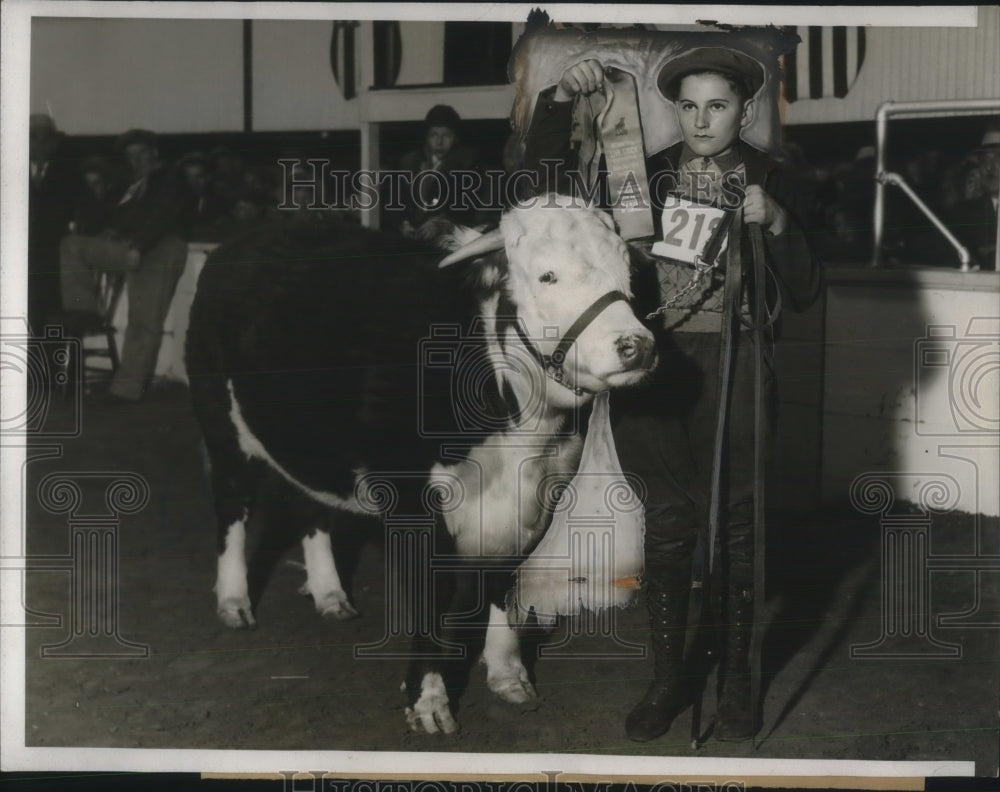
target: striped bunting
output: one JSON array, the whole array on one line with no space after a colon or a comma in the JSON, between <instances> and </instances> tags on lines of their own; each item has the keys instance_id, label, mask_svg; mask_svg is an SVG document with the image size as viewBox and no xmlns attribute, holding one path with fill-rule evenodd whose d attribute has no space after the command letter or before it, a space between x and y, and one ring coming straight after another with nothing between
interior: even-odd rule
<instances>
[{"instance_id":1,"label":"striped bunting","mask_svg":"<svg viewBox=\"0 0 1000 792\"><path fill-rule=\"evenodd\" d=\"M334 21L330 49L330 63L334 78L338 84L345 99L353 99L357 94L356 62L356 31L360 24L356 21Z\"/></svg>"},{"instance_id":2,"label":"striped bunting","mask_svg":"<svg viewBox=\"0 0 1000 792\"><path fill-rule=\"evenodd\" d=\"M785 55L784 67L785 75L785 97L788 102L804 99L818 99L826 97L844 98L853 85L864 62L866 41L865 29L861 27L793 27L783 28L788 32L798 35L801 39L797 49Z\"/></svg>"}]
</instances>

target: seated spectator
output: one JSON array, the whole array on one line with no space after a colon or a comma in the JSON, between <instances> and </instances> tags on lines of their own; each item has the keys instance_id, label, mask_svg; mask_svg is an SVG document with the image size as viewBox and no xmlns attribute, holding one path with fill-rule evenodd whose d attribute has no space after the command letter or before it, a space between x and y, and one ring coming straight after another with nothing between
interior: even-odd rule
<instances>
[{"instance_id":1,"label":"seated spectator","mask_svg":"<svg viewBox=\"0 0 1000 792\"><path fill-rule=\"evenodd\" d=\"M461 120L457 112L449 105L436 105L426 114L424 122L425 135L422 147L408 153L401 159L400 168L413 174L412 189L404 189L402 198L405 205L400 229L404 235L415 238L430 238L439 224L424 225L433 218L442 219L473 226L476 221L476 209L456 204L449 179L449 190L442 195L440 180L433 178L417 178L422 172L437 171L447 179L454 172L475 170L475 152L460 141Z\"/></svg>"},{"instance_id":2,"label":"seated spectator","mask_svg":"<svg viewBox=\"0 0 1000 792\"><path fill-rule=\"evenodd\" d=\"M236 197L230 212L230 217L237 225L249 227L262 217L264 207L261 194L255 192L245 188Z\"/></svg>"},{"instance_id":3,"label":"seated spectator","mask_svg":"<svg viewBox=\"0 0 1000 792\"><path fill-rule=\"evenodd\" d=\"M241 190L243 183L244 163L239 156L224 146L220 146L212 150L209 155L210 166L209 170L212 174L211 191L214 200L227 211L231 207L237 193Z\"/></svg>"},{"instance_id":4,"label":"seated spectator","mask_svg":"<svg viewBox=\"0 0 1000 792\"><path fill-rule=\"evenodd\" d=\"M125 272L129 312L120 366L111 383L110 394L128 400L140 400L153 375L160 346L164 321L187 256L187 239L194 201L191 194L159 158L155 134L144 130L130 130L119 139L118 146L128 165L130 182L122 198L114 208L108 227L98 235L69 235L60 246L60 268L63 306L68 329L78 331L92 322L99 307L97 285L101 271Z\"/></svg>"},{"instance_id":5,"label":"seated spectator","mask_svg":"<svg viewBox=\"0 0 1000 792\"><path fill-rule=\"evenodd\" d=\"M960 171L961 176L960 183L960 200L971 200L980 197L984 192L984 187L982 170L979 160L973 156L963 162Z\"/></svg>"},{"instance_id":6,"label":"seated spectator","mask_svg":"<svg viewBox=\"0 0 1000 792\"><path fill-rule=\"evenodd\" d=\"M247 189L254 193L266 189L273 199L266 210L266 220L296 224L314 224L352 222L357 220L356 213L346 205L345 197L339 194L337 186L320 174L319 167L314 171L310 161L316 156L297 151L285 151L281 157L282 168L274 171L271 179L265 172L258 172L258 181L248 181Z\"/></svg>"},{"instance_id":7,"label":"seated spectator","mask_svg":"<svg viewBox=\"0 0 1000 792\"><path fill-rule=\"evenodd\" d=\"M825 216L825 232L820 243L824 260L830 263L855 263L870 260L873 250L870 218L863 219L851 205L836 204L827 209Z\"/></svg>"},{"instance_id":8,"label":"seated spectator","mask_svg":"<svg viewBox=\"0 0 1000 792\"><path fill-rule=\"evenodd\" d=\"M29 120L29 158L30 164L28 238L28 322L33 333L40 334L47 318L59 309L59 245L68 228L74 206L80 191L80 176L61 153L63 136L50 116L43 114L32 114Z\"/></svg>"},{"instance_id":9,"label":"seated spectator","mask_svg":"<svg viewBox=\"0 0 1000 792\"><path fill-rule=\"evenodd\" d=\"M225 217L220 220L219 229L219 236L222 241L230 240L273 220L269 213L267 195L248 188L243 188L236 195ZM274 210L274 215L281 214Z\"/></svg>"},{"instance_id":10,"label":"seated spectator","mask_svg":"<svg viewBox=\"0 0 1000 792\"><path fill-rule=\"evenodd\" d=\"M966 179L967 197L952 208L949 226L971 254L973 265L992 270L995 264L998 206L998 194L1000 190L1000 127L986 131L980 147L971 154L976 164L976 175Z\"/></svg>"},{"instance_id":11,"label":"seated spectator","mask_svg":"<svg viewBox=\"0 0 1000 792\"><path fill-rule=\"evenodd\" d=\"M209 159L200 152L192 152L180 158L177 163L176 168L194 201L192 221L191 238L202 241L217 241L218 235L217 227L226 214L229 206L214 191Z\"/></svg>"},{"instance_id":12,"label":"seated spectator","mask_svg":"<svg viewBox=\"0 0 1000 792\"><path fill-rule=\"evenodd\" d=\"M121 191L115 178L111 163L103 157L96 156L85 159L80 169L83 179L83 189L75 206L69 228L72 233L86 236L99 234L111 225L114 209L121 196Z\"/></svg>"}]
</instances>

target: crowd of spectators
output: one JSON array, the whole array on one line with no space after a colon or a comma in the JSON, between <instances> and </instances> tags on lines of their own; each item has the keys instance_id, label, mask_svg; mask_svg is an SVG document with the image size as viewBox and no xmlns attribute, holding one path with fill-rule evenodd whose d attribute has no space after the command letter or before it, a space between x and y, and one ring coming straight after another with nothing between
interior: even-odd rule
<instances>
[{"instance_id":1,"label":"crowd of spectators","mask_svg":"<svg viewBox=\"0 0 1000 792\"><path fill-rule=\"evenodd\" d=\"M929 146L911 155L889 160L887 168L901 175L920 199L971 253L973 267L992 268L995 255L997 185L1000 177L1000 126L988 127L978 147L965 151ZM853 158L817 164L810 162L801 146L787 142L784 151L788 166L798 173L814 197L814 210L810 225L814 251L832 265L870 263L874 255L874 208L876 184L876 150L873 144L860 145ZM880 258L885 264L957 267L960 262L956 250L934 224L898 187L890 186L886 189ZM425 119L423 144L403 156L398 166L415 174L435 170L446 176L455 168L478 169L478 159L464 138L461 120L452 108L438 105L430 110ZM411 236L429 236L434 234L434 223L427 220L437 217L472 225L496 220L487 213L470 213L436 202L425 194L419 208L411 203L388 224ZM503 165L508 174L519 168L521 152L517 136L512 134L504 148ZM425 179L418 182L423 188L434 187L435 180Z\"/></svg>"},{"instance_id":2,"label":"crowd of spectators","mask_svg":"<svg viewBox=\"0 0 1000 792\"><path fill-rule=\"evenodd\" d=\"M157 228L156 216L166 214L172 218L169 232L182 241L221 242L267 222L321 222L344 219L346 196L325 189L306 161L317 152L287 151L264 165L247 163L239 153L223 146L191 151L170 159L161 158L154 134L133 129L102 153L75 160L62 153L64 138L49 115L33 115L30 122L29 323L36 333L52 315L79 307L66 304L65 273L69 254L71 269L86 265L87 255L106 270L119 253L124 271L136 270L135 256L147 256L155 241L142 224ZM964 153L933 146L889 164L971 253L973 266L992 268L995 255L998 184L1000 180L1000 124L988 127L978 146ZM862 145L851 160L814 164L798 144L786 143L785 157L815 195L811 245L824 260L833 265L872 261L874 241L875 146ZM460 116L450 106L438 105L427 112L419 144L396 162L381 164L409 172L425 194L441 182L434 178L416 179L421 174L447 175L454 171L481 169L476 151L468 145ZM887 264L959 265L955 249L917 206L896 187L887 188L881 257ZM467 212L427 194L409 195L403 210L382 218L386 226L413 238L430 238L442 220L477 225L497 220L499 213ZM519 168L523 152L519 139L511 134L500 157L508 173ZM130 144L145 144L147 164L134 159ZM102 240L96 243L65 246L66 238ZM157 288L172 296L174 283ZM168 196L160 202L146 190ZM342 211L332 211L331 197ZM108 241L124 245L109 249Z\"/></svg>"},{"instance_id":3,"label":"crowd of spectators","mask_svg":"<svg viewBox=\"0 0 1000 792\"><path fill-rule=\"evenodd\" d=\"M125 134L106 146L106 150L85 157L73 156L67 151L74 149L49 115L35 114L30 118L29 297L29 323L36 332L64 306L60 306L59 248L66 235L97 236L110 234L135 177L125 154ZM309 153L288 151L264 164L247 163L239 153L223 146L190 151L175 157L164 157L152 132L147 137L157 149L157 171L168 174L178 200L186 204L181 233L186 242L220 243L266 221L290 218L289 205L303 209L313 202L311 194L297 203L288 201L293 189L288 182L303 177L301 169L282 166L280 159L306 159ZM334 214L312 212L313 216Z\"/></svg>"},{"instance_id":4,"label":"crowd of spectators","mask_svg":"<svg viewBox=\"0 0 1000 792\"><path fill-rule=\"evenodd\" d=\"M995 257L998 184L1000 180L1000 126L987 128L978 146L969 151L955 152L932 146L902 159L887 162L887 169L901 175L920 199L971 252L973 266L992 269ZM788 159L810 185L816 200L816 217L819 224L813 244L829 264L871 262L874 251L874 216L876 153L874 144L859 147L853 160L817 165L808 163L800 146L786 145ZM911 199L896 186L889 185L886 194L881 259L888 264L957 267L960 261L954 248Z\"/></svg>"},{"instance_id":5,"label":"crowd of spectators","mask_svg":"<svg viewBox=\"0 0 1000 792\"><path fill-rule=\"evenodd\" d=\"M103 152L82 158L69 156L66 138L47 114L32 115L29 130L30 186L29 190L28 321L34 334L49 324L61 324L68 335L81 337L104 325L100 292L104 272L123 277L130 308L120 362L109 389L112 396L133 401L141 397L153 376L164 320L185 264L189 242L222 242L264 223L301 219L303 213L278 210L287 197L288 169L277 160L266 166L247 165L237 153L225 148L189 152L174 158L162 158L157 135L147 130L128 130ZM333 214L312 212L311 216L329 218Z\"/></svg>"}]
</instances>

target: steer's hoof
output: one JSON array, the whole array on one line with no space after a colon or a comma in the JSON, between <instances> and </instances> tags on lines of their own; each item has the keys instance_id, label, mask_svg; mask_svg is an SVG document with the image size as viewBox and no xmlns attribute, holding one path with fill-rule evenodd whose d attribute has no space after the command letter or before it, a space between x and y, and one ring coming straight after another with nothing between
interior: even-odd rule
<instances>
[{"instance_id":1,"label":"steer's hoof","mask_svg":"<svg viewBox=\"0 0 1000 792\"><path fill-rule=\"evenodd\" d=\"M238 629L256 629L256 623L250 605L249 599L230 598L219 602L217 612L220 619L227 627Z\"/></svg>"},{"instance_id":2,"label":"steer's hoof","mask_svg":"<svg viewBox=\"0 0 1000 792\"><path fill-rule=\"evenodd\" d=\"M522 669L519 675L489 678L487 682L489 689L503 700L513 704L523 704L537 700L538 696L534 687L528 679L526 672Z\"/></svg>"},{"instance_id":3,"label":"steer's hoof","mask_svg":"<svg viewBox=\"0 0 1000 792\"><path fill-rule=\"evenodd\" d=\"M421 683L421 695L412 707L406 707L405 712L408 725L414 732L439 733L451 734L458 730L458 725L451 713L447 694L441 674L434 672L425 673Z\"/></svg>"},{"instance_id":4,"label":"steer's hoof","mask_svg":"<svg viewBox=\"0 0 1000 792\"><path fill-rule=\"evenodd\" d=\"M343 591L337 591L326 595L316 602L316 608L322 617L332 619L344 621L359 617L358 611L351 605L347 596Z\"/></svg>"},{"instance_id":5,"label":"steer's hoof","mask_svg":"<svg viewBox=\"0 0 1000 792\"><path fill-rule=\"evenodd\" d=\"M458 730L458 724L452 716L446 702L443 706L433 708L422 706L420 701L413 707L406 707L405 712L408 725L414 732L432 734L437 733L452 734Z\"/></svg>"}]
</instances>

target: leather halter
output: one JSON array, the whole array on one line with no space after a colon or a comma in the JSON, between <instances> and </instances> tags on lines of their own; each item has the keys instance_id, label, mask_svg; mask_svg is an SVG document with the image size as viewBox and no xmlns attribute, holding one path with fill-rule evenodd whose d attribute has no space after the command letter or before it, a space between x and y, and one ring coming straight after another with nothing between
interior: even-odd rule
<instances>
[{"instance_id":1,"label":"leather halter","mask_svg":"<svg viewBox=\"0 0 1000 792\"><path fill-rule=\"evenodd\" d=\"M578 386L570 386L565 380L566 375L564 364L569 349L579 336L605 308L617 301L629 302L629 298L622 292L617 290L608 292L596 300L579 316L559 342L551 355L545 355L538 348L525 334L520 320L512 323L521 341L542 368L546 376L579 396L587 392Z\"/></svg>"}]
</instances>

